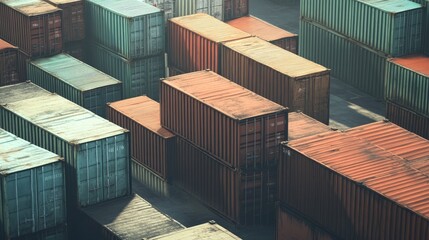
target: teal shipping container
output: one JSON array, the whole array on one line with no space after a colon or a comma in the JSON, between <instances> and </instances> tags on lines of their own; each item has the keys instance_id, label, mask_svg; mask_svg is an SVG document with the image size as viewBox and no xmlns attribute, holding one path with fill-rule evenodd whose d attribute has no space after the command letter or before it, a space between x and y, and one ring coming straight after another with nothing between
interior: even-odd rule
<instances>
[{"instance_id":1,"label":"teal shipping container","mask_svg":"<svg viewBox=\"0 0 429 240\"><path fill-rule=\"evenodd\" d=\"M94 42L89 42L89 55L88 60L91 65L100 70L122 81L123 95L124 99L138 96L145 95L157 101L159 98L159 94L160 78L165 78L165 58L164 53L158 55L142 58L130 60L122 57Z\"/></svg>"},{"instance_id":2,"label":"teal shipping container","mask_svg":"<svg viewBox=\"0 0 429 240\"><path fill-rule=\"evenodd\" d=\"M66 220L66 197L65 193L66 189L65 182L64 163L61 157L51 152L36 146L0 128L0 239L8 239L20 237L31 234L50 228L65 224Z\"/></svg>"},{"instance_id":3,"label":"teal shipping container","mask_svg":"<svg viewBox=\"0 0 429 240\"><path fill-rule=\"evenodd\" d=\"M165 26L164 13L159 9L149 4L136 0L87 0L85 3L85 16L88 38L101 44L110 49L114 52L128 59L144 57L165 53Z\"/></svg>"},{"instance_id":4,"label":"teal shipping container","mask_svg":"<svg viewBox=\"0 0 429 240\"><path fill-rule=\"evenodd\" d=\"M21 83L0 88L0 127L30 142L64 157L66 161L66 174L68 205L72 207L83 207L130 194L131 189L130 176L130 148L128 131L104 119L68 100L55 94L50 93L31 83Z\"/></svg>"},{"instance_id":5,"label":"teal shipping container","mask_svg":"<svg viewBox=\"0 0 429 240\"><path fill-rule=\"evenodd\" d=\"M423 9L420 4L406 0L391 0L387 1L373 0L331 0L327 1L313 0L303 0L300 4L301 17L318 23L366 45L369 47L395 57L418 52L421 50L422 34Z\"/></svg>"},{"instance_id":6,"label":"teal shipping container","mask_svg":"<svg viewBox=\"0 0 429 240\"><path fill-rule=\"evenodd\" d=\"M103 117L106 115L106 103L117 101L122 99L122 83L116 79L90 66L67 54L62 53L51 57L34 60L28 63L27 70L27 76L34 83L51 92L57 93L65 98Z\"/></svg>"},{"instance_id":7,"label":"teal shipping container","mask_svg":"<svg viewBox=\"0 0 429 240\"><path fill-rule=\"evenodd\" d=\"M385 71L387 58L384 54L375 51L357 42L347 38L316 23L301 19L300 24L300 28L299 51L300 55L324 66L331 69L331 75L379 99L384 99L384 89Z\"/></svg>"}]
</instances>

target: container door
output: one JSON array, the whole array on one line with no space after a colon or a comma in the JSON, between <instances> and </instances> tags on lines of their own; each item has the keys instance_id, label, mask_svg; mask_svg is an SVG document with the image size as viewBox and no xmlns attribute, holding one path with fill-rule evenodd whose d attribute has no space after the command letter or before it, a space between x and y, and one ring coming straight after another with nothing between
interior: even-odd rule
<instances>
[{"instance_id":1,"label":"container door","mask_svg":"<svg viewBox=\"0 0 429 240\"><path fill-rule=\"evenodd\" d=\"M225 0L210 0L210 6L209 10L210 15L220 20L223 20L223 1Z\"/></svg>"}]
</instances>

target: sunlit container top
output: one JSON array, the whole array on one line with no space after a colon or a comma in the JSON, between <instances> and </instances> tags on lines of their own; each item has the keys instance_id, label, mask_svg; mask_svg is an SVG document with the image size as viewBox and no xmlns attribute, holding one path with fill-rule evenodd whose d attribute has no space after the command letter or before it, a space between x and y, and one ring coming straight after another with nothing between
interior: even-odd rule
<instances>
[{"instance_id":1,"label":"sunlit container top","mask_svg":"<svg viewBox=\"0 0 429 240\"><path fill-rule=\"evenodd\" d=\"M250 37L251 35L243 31L233 27L207 14L201 13L180 17L173 18L169 20L180 26L189 30L210 40L218 43L220 42L238 39L243 38Z\"/></svg>"},{"instance_id":2,"label":"sunlit container top","mask_svg":"<svg viewBox=\"0 0 429 240\"><path fill-rule=\"evenodd\" d=\"M0 52L1 50L10 49L17 49L17 47L1 39L0 40Z\"/></svg>"},{"instance_id":3,"label":"sunlit container top","mask_svg":"<svg viewBox=\"0 0 429 240\"><path fill-rule=\"evenodd\" d=\"M267 41L272 41L290 37L296 37L298 34L291 33L253 16L246 16L239 18L226 22L230 25L243 31Z\"/></svg>"},{"instance_id":4,"label":"sunlit container top","mask_svg":"<svg viewBox=\"0 0 429 240\"><path fill-rule=\"evenodd\" d=\"M421 5L417 3L411 1L399 0L387 0L389 1L383 0L358 0L361 2L379 9L386 12L393 13L398 13L407 11L421 8Z\"/></svg>"},{"instance_id":5,"label":"sunlit container top","mask_svg":"<svg viewBox=\"0 0 429 240\"><path fill-rule=\"evenodd\" d=\"M286 108L271 101L223 77L211 71L200 71L196 72L190 73L167 78L162 82L192 97L205 104L234 119L240 120L274 113L285 110Z\"/></svg>"},{"instance_id":6,"label":"sunlit container top","mask_svg":"<svg viewBox=\"0 0 429 240\"><path fill-rule=\"evenodd\" d=\"M57 5L72 3L78 2L82 2L84 0L49 0L49 2L51 2Z\"/></svg>"},{"instance_id":7,"label":"sunlit container top","mask_svg":"<svg viewBox=\"0 0 429 240\"><path fill-rule=\"evenodd\" d=\"M236 240L241 239L221 226L213 222L209 222L211 223L207 223L187 228L183 230L178 231L168 234L152 238L149 240L167 240L171 239L178 240L221 240Z\"/></svg>"},{"instance_id":8,"label":"sunlit container top","mask_svg":"<svg viewBox=\"0 0 429 240\"><path fill-rule=\"evenodd\" d=\"M141 96L137 97L119 101L109 104L110 107L123 114L134 121L149 129L164 138L170 138L176 136L168 130L162 127L160 121L160 107L159 103L153 100L146 96Z\"/></svg>"},{"instance_id":9,"label":"sunlit container top","mask_svg":"<svg viewBox=\"0 0 429 240\"><path fill-rule=\"evenodd\" d=\"M256 37L252 37L224 43L225 46L254 60L290 77L296 78L313 74L318 73L328 72L329 69L297 55Z\"/></svg>"},{"instance_id":10,"label":"sunlit container top","mask_svg":"<svg viewBox=\"0 0 429 240\"><path fill-rule=\"evenodd\" d=\"M330 127L302 113L293 112L289 112L288 117L288 137L289 141L290 141L302 138L331 131Z\"/></svg>"},{"instance_id":11,"label":"sunlit container top","mask_svg":"<svg viewBox=\"0 0 429 240\"><path fill-rule=\"evenodd\" d=\"M62 10L48 3L41 0L1 0L0 3L2 3L28 16L35 16L59 11Z\"/></svg>"},{"instance_id":12,"label":"sunlit container top","mask_svg":"<svg viewBox=\"0 0 429 240\"><path fill-rule=\"evenodd\" d=\"M427 165L429 167L429 155L421 156L420 160L411 162L385 149L374 144L370 141L358 138L349 133L332 132L317 135L289 142L288 147L295 150L316 162L361 185L369 189L426 218L429 218L429 178ZM404 146L405 149L410 146Z\"/></svg>"},{"instance_id":13,"label":"sunlit container top","mask_svg":"<svg viewBox=\"0 0 429 240\"><path fill-rule=\"evenodd\" d=\"M121 82L114 78L67 54L60 54L47 58L43 58L32 61L29 63L41 69L58 78L77 89L82 91L86 91L116 84L120 84Z\"/></svg>"},{"instance_id":14,"label":"sunlit container top","mask_svg":"<svg viewBox=\"0 0 429 240\"><path fill-rule=\"evenodd\" d=\"M391 62L408 69L429 77L429 57L425 55L420 54L418 55L411 55L403 57L395 58L388 60L391 61Z\"/></svg>"},{"instance_id":15,"label":"sunlit container top","mask_svg":"<svg viewBox=\"0 0 429 240\"><path fill-rule=\"evenodd\" d=\"M32 98L36 96L48 96L52 94L53 93L49 92L42 88L34 84L29 81L22 83L0 87L0 105L4 105L10 103L11 103L25 99L29 99Z\"/></svg>"},{"instance_id":16,"label":"sunlit container top","mask_svg":"<svg viewBox=\"0 0 429 240\"><path fill-rule=\"evenodd\" d=\"M123 16L127 18L131 18L158 12L162 11L160 9L153 6L137 0L129 0L125 1L113 0L87 0L89 1L111 11Z\"/></svg>"},{"instance_id":17,"label":"sunlit container top","mask_svg":"<svg viewBox=\"0 0 429 240\"><path fill-rule=\"evenodd\" d=\"M0 175L6 175L24 170L33 168L49 164L58 161L62 159L61 157L51 152L36 146L0 128Z\"/></svg>"}]
</instances>

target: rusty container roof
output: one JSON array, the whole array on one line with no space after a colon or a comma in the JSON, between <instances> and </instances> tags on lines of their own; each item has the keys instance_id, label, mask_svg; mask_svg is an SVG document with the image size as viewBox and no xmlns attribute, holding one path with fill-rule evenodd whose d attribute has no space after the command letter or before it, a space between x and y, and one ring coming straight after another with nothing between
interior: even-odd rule
<instances>
[{"instance_id":1,"label":"rusty container roof","mask_svg":"<svg viewBox=\"0 0 429 240\"><path fill-rule=\"evenodd\" d=\"M220 42L227 41L249 37L251 36L250 34L238 29L231 26L205 13L199 13L195 14L186 16L173 18L169 20L180 26L185 28L212 41L219 43Z\"/></svg>"},{"instance_id":2,"label":"rusty container roof","mask_svg":"<svg viewBox=\"0 0 429 240\"><path fill-rule=\"evenodd\" d=\"M288 129L288 137L289 141L295 140L306 137L327 132L331 131L330 127L316 120L301 112L300 113L294 112L290 112L288 116L288 120L289 124Z\"/></svg>"},{"instance_id":3,"label":"rusty container roof","mask_svg":"<svg viewBox=\"0 0 429 240\"><path fill-rule=\"evenodd\" d=\"M191 73L179 75L167 78L163 82L168 85L219 111L224 114L234 119L241 120L259 116L261 116L286 110L286 108L267 99L219 75L211 71L200 71Z\"/></svg>"},{"instance_id":4,"label":"rusty container roof","mask_svg":"<svg viewBox=\"0 0 429 240\"><path fill-rule=\"evenodd\" d=\"M243 31L267 41L272 41L292 37L296 37L298 34L291 33L285 30L271 24L256 17L252 16L245 16L226 22L230 25Z\"/></svg>"},{"instance_id":5,"label":"rusty container roof","mask_svg":"<svg viewBox=\"0 0 429 240\"><path fill-rule=\"evenodd\" d=\"M59 11L61 11L61 9L54 6L44 1L40 0L3 0L0 2L28 16L35 16L54 12Z\"/></svg>"},{"instance_id":6,"label":"rusty container roof","mask_svg":"<svg viewBox=\"0 0 429 240\"><path fill-rule=\"evenodd\" d=\"M141 96L114 102L109 104L109 106L119 112L141 125L147 128L162 137L166 138L170 138L175 136L172 132L162 127L160 121L160 104L146 96Z\"/></svg>"},{"instance_id":7,"label":"rusty container roof","mask_svg":"<svg viewBox=\"0 0 429 240\"><path fill-rule=\"evenodd\" d=\"M297 151L311 159L363 186L395 202L399 205L412 211L426 218L429 218L429 176L426 170L414 167L410 162L399 155L395 155L393 151L388 151L368 140L356 137L350 132L330 132L309 137L289 142L288 147ZM429 162L427 157L420 156L419 166L423 163Z\"/></svg>"},{"instance_id":8,"label":"rusty container roof","mask_svg":"<svg viewBox=\"0 0 429 240\"><path fill-rule=\"evenodd\" d=\"M403 57L397 58L393 58L388 61L390 61L398 65L403 66L403 67L419 73L428 77L429 77L429 57L422 54L417 54L415 55L411 55Z\"/></svg>"},{"instance_id":9,"label":"rusty container roof","mask_svg":"<svg viewBox=\"0 0 429 240\"><path fill-rule=\"evenodd\" d=\"M0 40L0 52L1 50L10 49L17 49L17 47L1 39Z\"/></svg>"}]
</instances>

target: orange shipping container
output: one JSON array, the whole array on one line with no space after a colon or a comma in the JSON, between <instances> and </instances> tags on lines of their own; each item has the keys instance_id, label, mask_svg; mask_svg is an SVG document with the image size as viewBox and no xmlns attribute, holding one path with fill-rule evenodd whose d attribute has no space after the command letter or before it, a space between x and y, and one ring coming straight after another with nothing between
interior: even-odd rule
<instances>
[{"instance_id":1,"label":"orange shipping container","mask_svg":"<svg viewBox=\"0 0 429 240\"><path fill-rule=\"evenodd\" d=\"M18 48L14 46L7 42L0 39L0 86L9 85L14 84L19 82L18 71Z\"/></svg>"},{"instance_id":2,"label":"orange shipping container","mask_svg":"<svg viewBox=\"0 0 429 240\"><path fill-rule=\"evenodd\" d=\"M289 125L288 128L288 140L290 141L322 133L331 131L330 127L304 114L300 112L290 112L288 118Z\"/></svg>"},{"instance_id":3,"label":"orange shipping container","mask_svg":"<svg viewBox=\"0 0 429 240\"><path fill-rule=\"evenodd\" d=\"M271 43L291 52L298 54L298 35L287 31L262 20L256 17L252 16L246 16L226 22L230 25L252 35L260 38Z\"/></svg>"}]
</instances>

